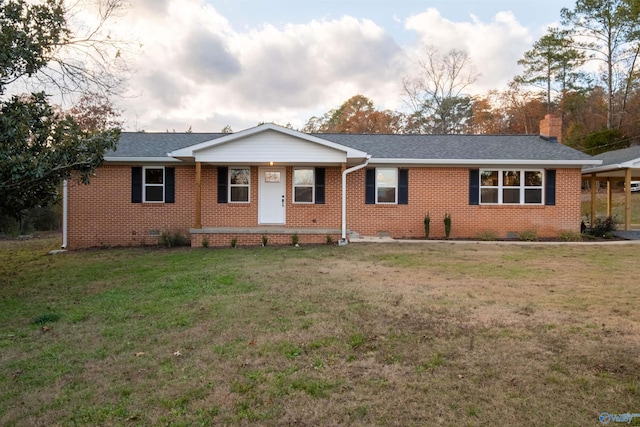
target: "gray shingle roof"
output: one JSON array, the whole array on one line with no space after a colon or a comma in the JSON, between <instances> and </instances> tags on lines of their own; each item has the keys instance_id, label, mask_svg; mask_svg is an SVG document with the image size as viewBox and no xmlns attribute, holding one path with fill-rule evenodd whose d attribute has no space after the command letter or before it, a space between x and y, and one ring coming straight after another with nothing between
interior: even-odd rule
<instances>
[{"instance_id":1,"label":"gray shingle roof","mask_svg":"<svg viewBox=\"0 0 640 427\"><path fill-rule=\"evenodd\" d=\"M116 150L105 153L105 157L116 158L131 158L140 157L144 158L159 157L167 157L167 153L193 145L208 141L227 135L224 133L158 133L136 132L122 132Z\"/></svg>"},{"instance_id":2,"label":"gray shingle roof","mask_svg":"<svg viewBox=\"0 0 640 427\"><path fill-rule=\"evenodd\" d=\"M628 148L606 152L593 157L603 161L602 166L612 165L616 164L620 164L635 160L640 158L640 146L633 146Z\"/></svg>"},{"instance_id":3,"label":"gray shingle roof","mask_svg":"<svg viewBox=\"0 0 640 427\"><path fill-rule=\"evenodd\" d=\"M370 153L373 158L420 159L448 160L452 159L467 160L509 160L513 159L522 160L592 160L590 156L562 144L545 140L536 135L364 135L342 134L314 134L316 136Z\"/></svg>"},{"instance_id":4,"label":"gray shingle roof","mask_svg":"<svg viewBox=\"0 0 640 427\"><path fill-rule=\"evenodd\" d=\"M592 157L559 143L547 141L536 135L384 135L362 134L313 134L313 136L363 151L371 155L373 159L451 160L488 160L573 161L592 160ZM229 134L219 133L140 133L122 132L116 152L109 152L104 156L116 160L120 158L137 158L166 157L169 152L219 138Z\"/></svg>"}]
</instances>

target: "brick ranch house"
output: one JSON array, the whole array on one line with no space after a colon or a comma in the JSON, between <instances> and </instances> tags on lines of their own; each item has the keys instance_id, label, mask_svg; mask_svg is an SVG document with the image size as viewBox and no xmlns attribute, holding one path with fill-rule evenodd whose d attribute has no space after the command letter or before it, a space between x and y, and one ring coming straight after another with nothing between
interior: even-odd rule
<instances>
[{"instance_id":1,"label":"brick ranch house","mask_svg":"<svg viewBox=\"0 0 640 427\"><path fill-rule=\"evenodd\" d=\"M581 212L581 167L600 164L598 160L559 143L559 119L548 115L541 123L541 135L404 135L306 134L272 124L265 124L232 134L164 133L122 133L117 150L106 153L104 164L97 169L89 186L70 181L65 188L64 246L73 249L100 246L156 245L162 233L180 233L191 238L191 246L229 246L232 238L240 245L259 245L265 235L270 244L290 244L295 233L301 243L347 242L350 236L388 235L394 238L424 238L423 220L428 213L431 219L431 238L445 237L443 217L448 213L451 218L451 238L472 238L485 231L506 239L526 230L534 230L539 237L554 237L565 231L580 232Z\"/></svg>"}]
</instances>

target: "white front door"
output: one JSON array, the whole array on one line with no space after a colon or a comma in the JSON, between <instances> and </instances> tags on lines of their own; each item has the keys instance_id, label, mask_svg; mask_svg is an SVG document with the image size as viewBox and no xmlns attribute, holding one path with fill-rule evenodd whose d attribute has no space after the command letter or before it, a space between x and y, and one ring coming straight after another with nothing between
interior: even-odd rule
<instances>
[{"instance_id":1,"label":"white front door","mask_svg":"<svg viewBox=\"0 0 640 427\"><path fill-rule=\"evenodd\" d=\"M259 168L259 217L258 219L260 224L285 224L286 187L286 168Z\"/></svg>"}]
</instances>

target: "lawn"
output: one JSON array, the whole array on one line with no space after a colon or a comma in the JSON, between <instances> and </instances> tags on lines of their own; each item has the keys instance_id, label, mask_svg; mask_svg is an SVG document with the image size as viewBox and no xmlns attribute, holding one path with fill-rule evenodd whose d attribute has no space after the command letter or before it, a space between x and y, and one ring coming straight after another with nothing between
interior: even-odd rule
<instances>
[{"instance_id":1,"label":"lawn","mask_svg":"<svg viewBox=\"0 0 640 427\"><path fill-rule=\"evenodd\" d=\"M24 242L0 241L0 426L47 425L173 425L417 425L528 425L599 426L599 413L640 413L640 264L636 245L548 245L424 242L408 244L354 244L344 247L330 246L205 249L126 249L94 250L46 255L60 244L55 238Z\"/></svg>"}]
</instances>

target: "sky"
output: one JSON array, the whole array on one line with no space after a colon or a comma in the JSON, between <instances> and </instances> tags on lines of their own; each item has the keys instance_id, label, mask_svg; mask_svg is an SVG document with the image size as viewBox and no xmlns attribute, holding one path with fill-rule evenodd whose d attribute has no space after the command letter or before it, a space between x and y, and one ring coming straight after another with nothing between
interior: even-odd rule
<instances>
[{"instance_id":1,"label":"sky","mask_svg":"<svg viewBox=\"0 0 640 427\"><path fill-rule=\"evenodd\" d=\"M127 93L115 102L121 110L125 131L218 132L227 125L237 132L263 122L272 122L301 129L310 117L322 115L358 93L367 96L380 109L402 110L406 108L402 87L402 78L413 76L415 66L426 46L436 46L443 54L452 49L466 50L480 76L471 91L480 94L491 89L504 89L507 83L522 70L516 63L549 26L559 25L561 7L574 8L573 0L198 0L137 0L110 24L119 35L135 41L136 48L129 60L132 72Z\"/></svg>"}]
</instances>

